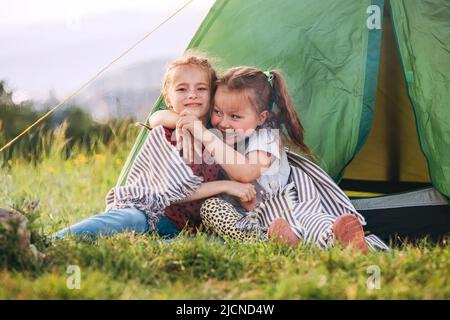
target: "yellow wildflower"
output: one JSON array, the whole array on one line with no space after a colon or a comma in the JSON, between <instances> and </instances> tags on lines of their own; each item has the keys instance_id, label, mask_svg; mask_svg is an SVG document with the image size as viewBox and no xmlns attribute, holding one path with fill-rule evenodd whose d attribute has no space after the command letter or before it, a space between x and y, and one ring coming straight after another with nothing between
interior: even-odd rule
<instances>
[{"instance_id":1,"label":"yellow wildflower","mask_svg":"<svg viewBox=\"0 0 450 320\"><path fill-rule=\"evenodd\" d=\"M105 158L103 154L96 154L94 157L96 161L101 161L105 159L103 158Z\"/></svg>"},{"instance_id":2,"label":"yellow wildflower","mask_svg":"<svg viewBox=\"0 0 450 320\"><path fill-rule=\"evenodd\" d=\"M88 158L83 154L78 154L76 158L75 159L75 163L78 164L82 163L86 163L88 162Z\"/></svg>"}]
</instances>

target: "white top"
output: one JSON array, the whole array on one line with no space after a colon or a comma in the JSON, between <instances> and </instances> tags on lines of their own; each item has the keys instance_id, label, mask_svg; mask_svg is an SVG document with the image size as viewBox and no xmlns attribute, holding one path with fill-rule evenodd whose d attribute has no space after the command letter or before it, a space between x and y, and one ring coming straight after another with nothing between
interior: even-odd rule
<instances>
[{"instance_id":1,"label":"white top","mask_svg":"<svg viewBox=\"0 0 450 320\"><path fill-rule=\"evenodd\" d=\"M262 173L262 174L256 181L264 190L266 192L272 193L287 185L290 173L290 168L286 152L285 152L281 142L280 131L277 129L260 129L256 131L249 137L245 152L245 155L253 151L264 151L272 155L272 163L270 167Z\"/></svg>"},{"instance_id":2,"label":"white top","mask_svg":"<svg viewBox=\"0 0 450 320\"><path fill-rule=\"evenodd\" d=\"M253 133L247 140L245 146L245 150L242 150L245 155L253 151L264 151L272 155L272 162L270 167L263 172L261 176L252 183L255 187L257 194L257 206L261 201L262 197L262 193L273 193L287 185L291 169L288 162L287 155L281 143L279 130L273 129L259 129ZM234 206L239 213L246 214L247 212L235 198L223 192L220 197ZM240 151L240 146L237 147L238 151Z\"/></svg>"}]
</instances>

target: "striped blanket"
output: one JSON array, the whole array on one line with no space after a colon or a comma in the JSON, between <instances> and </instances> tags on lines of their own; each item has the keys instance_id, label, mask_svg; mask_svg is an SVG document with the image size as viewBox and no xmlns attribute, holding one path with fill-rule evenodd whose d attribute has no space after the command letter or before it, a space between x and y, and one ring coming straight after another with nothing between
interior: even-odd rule
<instances>
[{"instance_id":1,"label":"striped blanket","mask_svg":"<svg viewBox=\"0 0 450 320\"><path fill-rule=\"evenodd\" d=\"M358 218L362 225L367 225L364 217L358 213L347 196L328 175L328 174L317 165L305 158L292 152L287 152L291 168L291 174L287 185L281 189L264 195L261 204L236 224L237 227L246 230L251 230L259 227L263 230L267 229L271 222L276 218L283 218L287 220L297 236L304 241L312 243L322 248L328 248L334 246L334 236L330 228L337 217L348 213L353 214ZM373 250L390 250L387 245L374 234L366 236L368 247Z\"/></svg>"},{"instance_id":2,"label":"striped blanket","mask_svg":"<svg viewBox=\"0 0 450 320\"><path fill-rule=\"evenodd\" d=\"M189 196L199 187L204 179L193 174L192 169L187 166L176 148L167 141L163 127L159 126L150 131L147 138L141 148L133 163L128 175L125 185L112 188L106 196L106 210L134 207L144 212L147 216L147 220L149 224L150 230L155 230L156 223L161 215L163 215L164 209L172 204Z\"/></svg>"},{"instance_id":3,"label":"striped blanket","mask_svg":"<svg viewBox=\"0 0 450 320\"><path fill-rule=\"evenodd\" d=\"M358 213L348 198L329 176L318 166L312 162L294 153L288 152L288 156L291 166L291 173L288 185L276 192L266 194L260 205L250 214L241 221L241 227L245 228L247 224L252 224L252 218L257 219L258 224L266 228L275 217L284 217L288 221L299 238L317 243L322 247L329 247L332 243L332 233L329 227L337 216L347 213L354 213L364 226L366 223L363 216ZM156 223L166 207L190 195L199 187L203 180L201 177L195 176L179 154L178 150L167 141L162 127L157 127L149 132L148 136L135 159L128 175L125 185L112 188L106 196L106 210L133 207L145 212L151 230L155 230ZM370 235L365 238L370 248L388 250L387 246L375 235Z\"/></svg>"}]
</instances>

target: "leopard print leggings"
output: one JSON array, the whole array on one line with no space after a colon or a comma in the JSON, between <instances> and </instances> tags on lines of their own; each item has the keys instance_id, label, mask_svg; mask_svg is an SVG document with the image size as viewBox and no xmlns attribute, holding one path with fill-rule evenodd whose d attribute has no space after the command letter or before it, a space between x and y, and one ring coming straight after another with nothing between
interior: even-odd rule
<instances>
[{"instance_id":1,"label":"leopard print leggings","mask_svg":"<svg viewBox=\"0 0 450 320\"><path fill-rule=\"evenodd\" d=\"M268 238L266 233L244 231L235 226L238 221L243 217L231 204L219 198L210 198L204 202L200 210L200 214L203 224L206 228L222 237L226 237L243 242L250 241L260 240L264 241Z\"/></svg>"}]
</instances>

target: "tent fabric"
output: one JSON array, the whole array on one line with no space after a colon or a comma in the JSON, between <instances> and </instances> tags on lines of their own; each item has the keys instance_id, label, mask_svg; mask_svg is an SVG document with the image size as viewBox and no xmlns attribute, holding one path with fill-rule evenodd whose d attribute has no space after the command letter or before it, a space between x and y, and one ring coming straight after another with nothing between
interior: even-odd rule
<instances>
[{"instance_id":1,"label":"tent fabric","mask_svg":"<svg viewBox=\"0 0 450 320\"><path fill-rule=\"evenodd\" d=\"M400 194L362 199L355 199L351 201L357 211L366 210L383 209L420 206L438 206L447 205L447 200L438 192L433 188L427 188L425 189L417 190Z\"/></svg>"},{"instance_id":2,"label":"tent fabric","mask_svg":"<svg viewBox=\"0 0 450 320\"><path fill-rule=\"evenodd\" d=\"M391 193L400 192L422 188L431 185L426 159L419 146L418 136L416 128L416 122L412 105L407 94L407 87L398 50L398 46L393 32L392 21L388 4L385 7L382 25L382 39L378 82L376 96L375 113L371 131L365 144L346 168L344 176L340 183L343 188L349 187L346 181L352 180L353 190L364 190L366 182L378 187L370 190L376 193Z\"/></svg>"},{"instance_id":3,"label":"tent fabric","mask_svg":"<svg viewBox=\"0 0 450 320\"><path fill-rule=\"evenodd\" d=\"M286 77L289 90L306 131L306 141L319 160L319 165L335 180L339 179L345 167L369 133L373 115L381 30L367 28L368 6L375 4L383 7L383 0L368 0L360 1L346 0L263 1L217 0L189 45L190 48L198 48L219 59L220 69L241 65L251 65L264 70L276 68L281 70ZM142 132L119 179L119 184L124 182L130 165L147 133ZM163 102L160 98L153 110L164 108Z\"/></svg>"},{"instance_id":4,"label":"tent fabric","mask_svg":"<svg viewBox=\"0 0 450 320\"><path fill-rule=\"evenodd\" d=\"M378 5L383 12L384 0L346 0L260 1L217 0L188 47L201 49L218 58L220 70L239 65L251 65L264 70L278 68L285 74L294 103L305 128L306 142L316 155L319 164L336 182L341 178L347 165L351 162L367 140L374 117L375 99L379 94L377 87L382 29L369 30L366 23L369 16L367 10L370 5ZM450 109L445 106L450 97L449 79L450 61L450 4L445 0L426 1L416 0L396 0L390 2L390 17L393 25L395 44L399 53L399 69L403 78L397 81L406 83L408 97L402 100L411 103L414 114L410 121L416 128L419 146L426 159L429 175L435 188L446 197L450 197ZM373 232L387 239L398 232L406 236L431 233L442 235L449 232L449 206L441 204L434 205L415 203L422 197L411 197L408 206L399 198L388 198L394 203L406 205L386 208L368 207L360 209ZM135 158L148 134L147 130L142 130L119 177L118 186L124 183ZM165 107L161 97L156 103L152 112ZM387 138L403 142L396 138L393 130ZM399 178L395 174L389 174L388 178ZM406 107L405 102L398 107ZM394 166L391 171L400 169Z\"/></svg>"},{"instance_id":5,"label":"tent fabric","mask_svg":"<svg viewBox=\"0 0 450 320\"><path fill-rule=\"evenodd\" d=\"M280 69L286 77L289 89L305 129L307 143L316 155L322 168L336 180L340 177L342 170L353 157L357 149L367 137L372 121L378 65L381 30L367 28L367 7L376 4L383 9L383 1L331 1L246 1L230 0L232 1L217 1L191 42L190 47L199 48L220 59L220 67L225 68L240 65L251 65L264 70L275 68Z\"/></svg>"},{"instance_id":6,"label":"tent fabric","mask_svg":"<svg viewBox=\"0 0 450 320\"><path fill-rule=\"evenodd\" d=\"M421 149L427 159L429 172L434 186L443 194L450 198L450 110L448 106L450 99L450 6L449 0L435 0L431 1L413 0L397 0L390 2L392 19L408 89L408 93L414 110Z\"/></svg>"},{"instance_id":7,"label":"tent fabric","mask_svg":"<svg viewBox=\"0 0 450 320\"><path fill-rule=\"evenodd\" d=\"M352 204L359 213L363 215L367 223L365 230L374 233L387 243L394 245L400 244L405 241L416 242L425 237L431 242L438 242L450 236L450 208L445 197L434 188L430 187L409 192L377 197L361 199L351 199Z\"/></svg>"},{"instance_id":8,"label":"tent fabric","mask_svg":"<svg viewBox=\"0 0 450 320\"><path fill-rule=\"evenodd\" d=\"M445 197L440 194L435 188L430 187L418 190L385 196L362 199L351 199L352 203L357 211L364 216L367 222L366 230L372 232L388 243L392 240L395 244L405 241L416 241L427 236L429 241L434 242L440 241L446 237L450 236L450 208Z\"/></svg>"},{"instance_id":9,"label":"tent fabric","mask_svg":"<svg viewBox=\"0 0 450 320\"><path fill-rule=\"evenodd\" d=\"M450 234L450 217L448 205L438 205L434 206L417 206L382 209L377 209L363 210L359 211L365 218L367 225L363 228L367 231L375 234L388 244L397 245L405 241L412 242L417 242L424 238L436 243L449 238Z\"/></svg>"}]
</instances>

